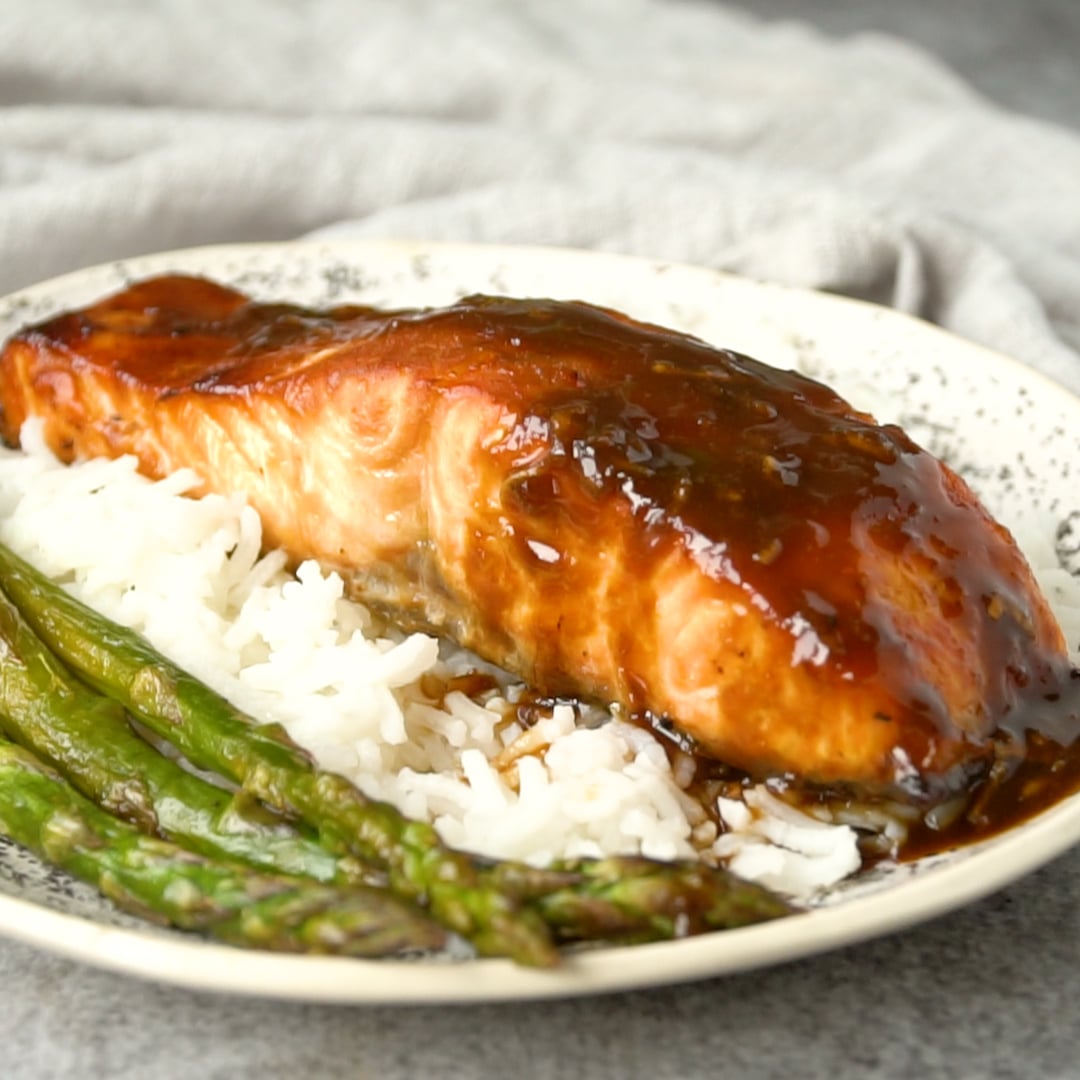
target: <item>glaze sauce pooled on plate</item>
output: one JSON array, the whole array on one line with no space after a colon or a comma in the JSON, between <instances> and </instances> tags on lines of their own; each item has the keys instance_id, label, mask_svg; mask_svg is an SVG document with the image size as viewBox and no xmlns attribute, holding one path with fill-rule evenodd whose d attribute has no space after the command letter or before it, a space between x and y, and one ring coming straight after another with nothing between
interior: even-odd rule
<instances>
[{"instance_id":1,"label":"glaze sauce pooled on plate","mask_svg":"<svg viewBox=\"0 0 1080 1080\"><path fill-rule=\"evenodd\" d=\"M1002 723L996 756L985 774L975 780L969 792L965 793L954 817L938 825L932 812L925 815L909 830L901 854L906 859L914 859L950 848L987 839L1024 822L1080 790L1080 672L1074 670L1059 691L1025 701Z\"/></svg>"},{"instance_id":2,"label":"glaze sauce pooled on plate","mask_svg":"<svg viewBox=\"0 0 1080 1080\"><path fill-rule=\"evenodd\" d=\"M262 517L266 543L341 571L354 595L409 626L441 632L521 677L541 695L616 702L626 715L672 727L700 753L754 777L783 777L808 787L933 807L986 790L983 832L1007 818L1006 802L1044 803L1075 787L1076 686L1060 630L1019 549L962 480L893 425L879 425L820 383L611 311L576 302L473 296L439 309L385 311L354 306L315 311L288 304L264 304L204 279L171 275L135 284L108 299L28 328L9 341L0 360L3 435L14 442L25 417L41 416L49 444L63 457L134 454L151 477L190 466L210 491L243 491ZM1049 754L1047 738L1071 749Z\"/></svg>"}]
</instances>

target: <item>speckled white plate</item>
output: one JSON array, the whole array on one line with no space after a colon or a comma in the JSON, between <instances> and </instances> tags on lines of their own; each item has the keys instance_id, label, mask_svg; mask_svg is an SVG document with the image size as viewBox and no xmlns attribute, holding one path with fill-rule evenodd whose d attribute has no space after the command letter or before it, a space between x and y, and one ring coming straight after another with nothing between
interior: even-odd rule
<instances>
[{"instance_id":1,"label":"speckled white plate","mask_svg":"<svg viewBox=\"0 0 1080 1080\"><path fill-rule=\"evenodd\" d=\"M82 271L31 288L0 301L0 338L24 323L92 299L146 274L171 270L201 273L238 285L262 298L317 303L352 301L400 305L443 303L474 291L576 299L609 305L822 379L882 420L900 421L916 439L960 470L1004 523L1023 529L1030 559L1080 574L1080 491L1069 471L1080 458L1080 400L1021 365L895 312L835 297L757 283L702 269L606 255L558 250L369 243L352 245L278 245L207 248L141 258ZM1033 870L1080 841L1080 798L1074 798L988 843L901 867L885 867L834 892L821 907L786 920L679 942L585 952L550 973L525 970L503 961L367 962L242 951L154 928L117 912L93 891L0 841L0 932L105 968L205 990L334 1002L458 1002L582 995L707 977L768 965L882 935L962 906Z\"/></svg>"}]
</instances>

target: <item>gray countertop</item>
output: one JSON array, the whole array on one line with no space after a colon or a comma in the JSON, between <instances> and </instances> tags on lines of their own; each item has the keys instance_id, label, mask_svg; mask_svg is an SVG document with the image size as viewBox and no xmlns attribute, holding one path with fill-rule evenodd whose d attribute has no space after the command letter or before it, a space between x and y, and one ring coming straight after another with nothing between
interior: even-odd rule
<instances>
[{"instance_id":1,"label":"gray countertop","mask_svg":"<svg viewBox=\"0 0 1080 1080\"><path fill-rule=\"evenodd\" d=\"M0 940L0 981L5 989L0 1017L0 1075L10 1080L25 1078L316 1077L597 1077L785 1076L790 1077L1080 1077L1080 1044L1076 1005L1080 992L1080 852L1076 850L1043 870L972 907L891 937L763 971L699 983L578 1001L457 1007L332 1007L210 996L98 971L11 941ZM999 103L1057 123L1080 124L1080 67L1074 59L1080 40L1080 7L1071 0L922 5L919 10L882 0L858 5L818 0L808 17L832 34L876 28L903 35L936 52ZM809 15L796 0L764 0L743 6L770 19Z\"/></svg>"}]
</instances>

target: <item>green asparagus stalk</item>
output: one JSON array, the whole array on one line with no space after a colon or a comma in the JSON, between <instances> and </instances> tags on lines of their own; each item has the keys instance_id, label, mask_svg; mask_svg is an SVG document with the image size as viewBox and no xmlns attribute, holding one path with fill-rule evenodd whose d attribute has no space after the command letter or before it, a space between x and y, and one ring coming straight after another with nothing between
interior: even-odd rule
<instances>
[{"instance_id":1,"label":"green asparagus stalk","mask_svg":"<svg viewBox=\"0 0 1080 1080\"><path fill-rule=\"evenodd\" d=\"M401 895L428 903L438 921L471 940L482 954L510 955L530 963L551 963L554 953L547 939L659 940L789 915L791 908L765 889L695 863L668 864L634 857L568 861L543 871L511 861L489 865L444 847L431 826L406 819L393 807L366 799L342 777L318 771L278 724L257 725L223 699L163 657L136 634L103 618L0 544L0 583L47 645L95 687L120 701L152 730L175 745L194 763L232 778L246 790L282 812L302 818L318 829L321 841L336 851L350 851L388 872L389 886Z\"/></svg>"},{"instance_id":2,"label":"green asparagus stalk","mask_svg":"<svg viewBox=\"0 0 1080 1080\"><path fill-rule=\"evenodd\" d=\"M198 855L142 832L105 812L77 793L60 775L22 748L0 737L0 832L48 861L97 886L115 904L138 915L181 928L206 933L226 943L282 951L375 957L442 947L445 939L439 927L381 889L359 887L342 889L301 878L265 874Z\"/></svg>"},{"instance_id":3,"label":"green asparagus stalk","mask_svg":"<svg viewBox=\"0 0 1080 1080\"><path fill-rule=\"evenodd\" d=\"M344 777L320 770L278 723L257 724L191 675L161 656L135 633L99 615L5 548L0 550L1 586L46 645L101 693L115 699L157 735L175 745L196 767L220 774L239 785L243 792L291 818L306 821L317 830L320 842L336 855L352 854L386 873L389 887L398 895L426 906L439 923L470 941L481 955L505 955L531 966L551 966L559 956L541 916L485 880L476 861L443 845L431 824L407 819L391 805L367 798Z\"/></svg>"},{"instance_id":4,"label":"green asparagus stalk","mask_svg":"<svg viewBox=\"0 0 1080 1080\"><path fill-rule=\"evenodd\" d=\"M602 940L626 943L675 939L714 930L735 928L793 914L792 906L775 894L724 870L697 863L664 863L637 856L617 856L593 861L575 860L552 867L556 873L561 867L575 878L573 885L549 892L535 900L538 908L560 941Z\"/></svg>"},{"instance_id":5,"label":"green asparagus stalk","mask_svg":"<svg viewBox=\"0 0 1080 1080\"><path fill-rule=\"evenodd\" d=\"M354 857L338 858L265 807L196 776L154 748L133 730L122 707L78 681L47 649L22 618L14 604L0 590L0 731L60 771L80 792L105 810L130 821L144 832L161 835L191 850L273 871L341 884L358 884L371 877Z\"/></svg>"}]
</instances>

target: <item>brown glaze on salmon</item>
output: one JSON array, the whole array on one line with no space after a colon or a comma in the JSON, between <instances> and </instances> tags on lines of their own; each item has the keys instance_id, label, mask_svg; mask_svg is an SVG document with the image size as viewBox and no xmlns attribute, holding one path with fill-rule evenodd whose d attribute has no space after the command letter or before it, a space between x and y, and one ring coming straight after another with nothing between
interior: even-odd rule
<instances>
[{"instance_id":1,"label":"brown glaze on salmon","mask_svg":"<svg viewBox=\"0 0 1080 1080\"><path fill-rule=\"evenodd\" d=\"M342 571L357 595L411 625L444 632L547 692L620 702L629 713L670 724L716 758L756 775L793 775L815 783L941 799L977 778L1017 735L1009 720L1070 680L1062 635L1011 537L989 517L963 482L893 426L879 426L819 383L583 303L472 297L445 309L395 312L348 306L320 312L249 301L243 294L200 279L172 276L144 282L100 303L24 330L7 344L0 365L3 436L14 443L27 416L43 417L47 441L63 458L134 453L151 477L189 465L211 491L244 492L262 515L267 543Z\"/></svg>"}]
</instances>

